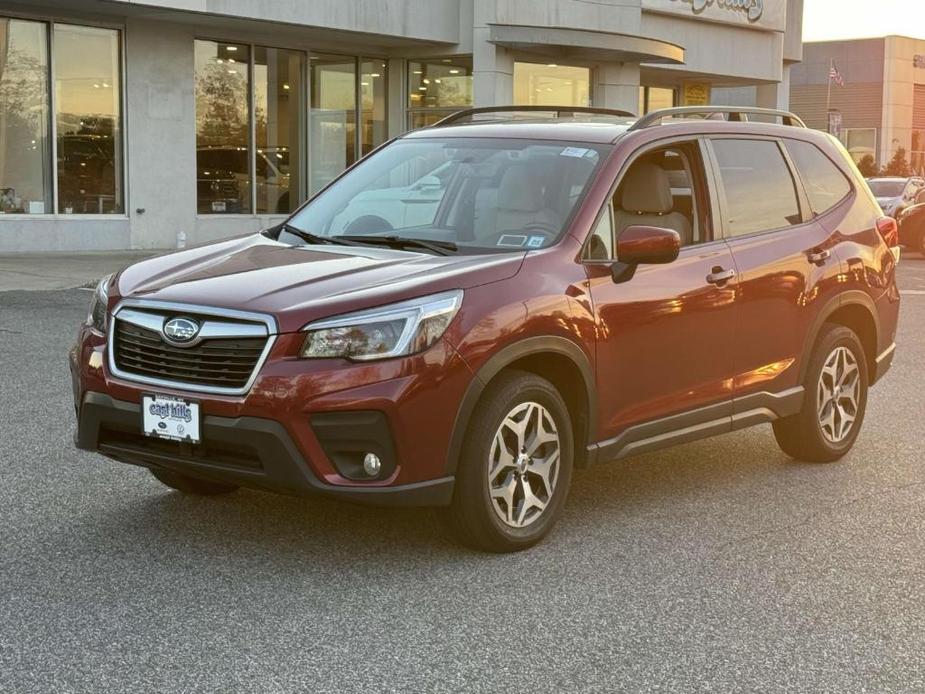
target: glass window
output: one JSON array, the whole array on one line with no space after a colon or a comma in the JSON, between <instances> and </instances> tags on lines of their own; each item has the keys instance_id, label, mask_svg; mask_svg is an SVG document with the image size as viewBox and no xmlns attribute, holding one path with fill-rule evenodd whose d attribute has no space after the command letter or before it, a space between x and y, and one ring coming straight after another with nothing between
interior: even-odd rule
<instances>
[{"instance_id":1,"label":"glass window","mask_svg":"<svg viewBox=\"0 0 925 694\"><path fill-rule=\"evenodd\" d=\"M851 191L851 186L846 177L827 156L813 144L794 140L786 140L785 144L796 167L799 172L814 212L821 214L830 209L847 196Z\"/></svg>"},{"instance_id":2,"label":"glass window","mask_svg":"<svg viewBox=\"0 0 925 694\"><path fill-rule=\"evenodd\" d=\"M366 60L361 63L360 84L361 106L361 151L363 157L388 139L387 125L387 63L381 60Z\"/></svg>"},{"instance_id":3,"label":"glass window","mask_svg":"<svg viewBox=\"0 0 925 694\"><path fill-rule=\"evenodd\" d=\"M609 260L615 257L613 221L613 210L609 203L603 211L593 232L585 251L585 258L588 260Z\"/></svg>"},{"instance_id":4,"label":"glass window","mask_svg":"<svg viewBox=\"0 0 925 694\"><path fill-rule=\"evenodd\" d=\"M51 154L49 130L49 113L47 27L46 23L5 19L0 19L0 213L44 214L52 211L50 175Z\"/></svg>"},{"instance_id":5,"label":"glass window","mask_svg":"<svg viewBox=\"0 0 925 694\"><path fill-rule=\"evenodd\" d=\"M556 242L582 198L609 146L499 139L450 138L400 140L370 157L317 196L291 221L297 228L334 238L345 235L370 237L386 244L389 235L456 245L460 250L485 249L505 250L542 248ZM282 237L286 242L299 243L298 237L288 234Z\"/></svg>"},{"instance_id":6,"label":"glass window","mask_svg":"<svg viewBox=\"0 0 925 694\"><path fill-rule=\"evenodd\" d=\"M644 102L640 112L641 115L657 110L671 108L677 105L677 90L672 88L654 87L644 87Z\"/></svg>"},{"instance_id":7,"label":"glass window","mask_svg":"<svg viewBox=\"0 0 925 694\"><path fill-rule=\"evenodd\" d=\"M409 129L415 129L431 125L447 115L462 109L471 107L473 102L472 58L468 56L452 58L436 59L429 62L409 62L408 67L409 119Z\"/></svg>"},{"instance_id":8,"label":"glass window","mask_svg":"<svg viewBox=\"0 0 925 694\"><path fill-rule=\"evenodd\" d=\"M298 204L302 166L299 133L304 129L302 88L303 82L304 56L302 52L255 46L254 53L255 130L256 141L255 168L256 213L292 213Z\"/></svg>"},{"instance_id":9,"label":"glass window","mask_svg":"<svg viewBox=\"0 0 925 694\"><path fill-rule=\"evenodd\" d=\"M311 131L310 135L311 151L311 193L315 192L322 188L356 160L356 59L339 56L312 55L311 60Z\"/></svg>"},{"instance_id":10,"label":"glass window","mask_svg":"<svg viewBox=\"0 0 925 694\"><path fill-rule=\"evenodd\" d=\"M113 30L56 23L54 27L54 70L56 107L58 211L65 214L78 213L98 214L123 212L119 42L119 33Z\"/></svg>"},{"instance_id":11,"label":"glass window","mask_svg":"<svg viewBox=\"0 0 925 694\"><path fill-rule=\"evenodd\" d=\"M873 128L853 128L853 129L843 129L842 137L846 148L854 160L857 165L865 156L869 156L873 158L876 163L877 156L877 131Z\"/></svg>"},{"instance_id":12,"label":"glass window","mask_svg":"<svg viewBox=\"0 0 925 694\"><path fill-rule=\"evenodd\" d=\"M797 198L795 185L783 155L775 141L731 139L714 139L712 144L720 170L720 177L725 193L725 212L729 235L736 236L776 229L798 224L802 221Z\"/></svg>"},{"instance_id":13,"label":"glass window","mask_svg":"<svg viewBox=\"0 0 925 694\"><path fill-rule=\"evenodd\" d=\"M195 71L197 170L198 213L246 213L251 212L249 160L249 51L248 45L196 40L195 46Z\"/></svg>"},{"instance_id":14,"label":"glass window","mask_svg":"<svg viewBox=\"0 0 925 694\"><path fill-rule=\"evenodd\" d=\"M590 106L590 78L591 72L589 68L543 64L516 62L514 68L514 99L516 104L543 105Z\"/></svg>"}]
</instances>

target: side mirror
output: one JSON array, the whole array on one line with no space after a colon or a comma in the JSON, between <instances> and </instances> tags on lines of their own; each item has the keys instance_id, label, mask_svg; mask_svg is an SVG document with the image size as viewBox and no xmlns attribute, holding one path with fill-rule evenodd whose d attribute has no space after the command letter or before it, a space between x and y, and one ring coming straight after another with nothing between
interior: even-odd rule
<instances>
[{"instance_id":1,"label":"side mirror","mask_svg":"<svg viewBox=\"0 0 925 694\"><path fill-rule=\"evenodd\" d=\"M676 260L679 254L681 243L679 234L672 230L658 227L639 225L633 225L624 229L617 241L617 258L619 262L629 265L652 264L667 264Z\"/></svg>"}]
</instances>

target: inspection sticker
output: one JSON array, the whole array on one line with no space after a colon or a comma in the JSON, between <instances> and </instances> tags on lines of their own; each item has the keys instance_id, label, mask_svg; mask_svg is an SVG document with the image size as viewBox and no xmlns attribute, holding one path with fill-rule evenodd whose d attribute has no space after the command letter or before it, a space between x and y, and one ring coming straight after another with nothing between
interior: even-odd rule
<instances>
[{"instance_id":1,"label":"inspection sticker","mask_svg":"<svg viewBox=\"0 0 925 694\"><path fill-rule=\"evenodd\" d=\"M560 154L560 156L574 157L578 158L582 158L588 155L592 151L586 148L572 147L566 147Z\"/></svg>"}]
</instances>

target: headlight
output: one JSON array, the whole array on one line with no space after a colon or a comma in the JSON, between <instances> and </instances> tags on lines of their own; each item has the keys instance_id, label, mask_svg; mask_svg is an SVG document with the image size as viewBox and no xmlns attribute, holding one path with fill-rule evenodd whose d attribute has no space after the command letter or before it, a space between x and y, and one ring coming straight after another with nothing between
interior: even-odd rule
<instances>
[{"instance_id":1,"label":"headlight","mask_svg":"<svg viewBox=\"0 0 925 694\"><path fill-rule=\"evenodd\" d=\"M94 291L91 300L86 323L91 326L100 333L105 333L106 329L108 301L108 285L112 278L112 274L100 280Z\"/></svg>"},{"instance_id":2,"label":"headlight","mask_svg":"<svg viewBox=\"0 0 925 694\"><path fill-rule=\"evenodd\" d=\"M363 361L410 355L427 349L441 338L462 304L463 291L458 290L420 298L374 309L322 320L306 326L306 335L301 353L302 358L344 358Z\"/></svg>"}]
</instances>

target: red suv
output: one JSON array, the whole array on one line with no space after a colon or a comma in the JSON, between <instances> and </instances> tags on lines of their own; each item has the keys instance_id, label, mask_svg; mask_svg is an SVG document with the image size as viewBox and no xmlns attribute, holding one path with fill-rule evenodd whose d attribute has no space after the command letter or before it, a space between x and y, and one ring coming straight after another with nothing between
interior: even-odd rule
<instances>
[{"instance_id":1,"label":"red suv","mask_svg":"<svg viewBox=\"0 0 925 694\"><path fill-rule=\"evenodd\" d=\"M761 111L783 122L748 122L757 109L707 108L670 109L637 120L624 112L546 108L473 109L393 141L359 162L275 229L142 261L99 283L70 359L78 421L77 446L120 461L145 466L164 484L184 492L215 495L244 486L291 493L319 493L357 502L436 506L462 541L494 552L524 549L543 537L561 514L575 468L770 422L784 452L799 460L829 462L846 455L860 432L869 389L892 365L900 297L894 279L899 255L895 221L886 219L846 152L831 136L807 129L792 113Z\"/></svg>"}]
</instances>

